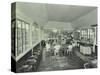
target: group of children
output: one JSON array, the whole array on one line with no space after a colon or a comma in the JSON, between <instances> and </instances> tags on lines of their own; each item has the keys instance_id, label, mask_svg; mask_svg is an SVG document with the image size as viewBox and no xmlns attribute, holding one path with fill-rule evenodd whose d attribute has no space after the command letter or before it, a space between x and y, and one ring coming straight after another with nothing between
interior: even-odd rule
<instances>
[{"instance_id":1,"label":"group of children","mask_svg":"<svg viewBox=\"0 0 100 75\"><path fill-rule=\"evenodd\" d=\"M69 44L65 44L66 49L65 47L64 49L62 44L61 46L59 43L51 44L47 41L46 40L46 45L45 46L47 55L50 55L50 53L53 53L54 56L59 56L60 52L62 52L61 50L62 50L63 47L63 55L65 54L70 55L74 54L73 53L73 47L77 46L75 45L77 44L73 41L72 40Z\"/></svg>"},{"instance_id":2,"label":"group of children","mask_svg":"<svg viewBox=\"0 0 100 75\"><path fill-rule=\"evenodd\" d=\"M45 46L47 54L47 55L51 55L49 54L54 55L56 55L54 56L58 55L60 47L60 45L58 44L51 44L48 42L46 42L46 48Z\"/></svg>"}]
</instances>

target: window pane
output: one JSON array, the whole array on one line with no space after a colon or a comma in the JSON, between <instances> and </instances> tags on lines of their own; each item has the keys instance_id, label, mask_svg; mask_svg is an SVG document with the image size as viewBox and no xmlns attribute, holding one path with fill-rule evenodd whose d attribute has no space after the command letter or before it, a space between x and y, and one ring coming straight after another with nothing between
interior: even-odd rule
<instances>
[{"instance_id":1,"label":"window pane","mask_svg":"<svg viewBox=\"0 0 100 75\"><path fill-rule=\"evenodd\" d=\"M29 28L29 24L24 24L26 25L25 28L26 26L25 37L25 49L26 51L29 47L30 42L29 33L30 35L29 30L30 32Z\"/></svg>"},{"instance_id":2,"label":"window pane","mask_svg":"<svg viewBox=\"0 0 100 75\"><path fill-rule=\"evenodd\" d=\"M25 24L26 23L22 22L22 36L23 48L23 53L25 50Z\"/></svg>"},{"instance_id":3,"label":"window pane","mask_svg":"<svg viewBox=\"0 0 100 75\"><path fill-rule=\"evenodd\" d=\"M13 55L15 56L15 26L16 24L15 20L13 21L12 21L11 25L12 23L11 28L11 50Z\"/></svg>"},{"instance_id":4,"label":"window pane","mask_svg":"<svg viewBox=\"0 0 100 75\"><path fill-rule=\"evenodd\" d=\"M17 35L16 39L17 37L17 43L18 45L17 48L18 46L17 51L17 55L21 54L22 52L22 36L21 25L21 21L17 20Z\"/></svg>"}]
</instances>

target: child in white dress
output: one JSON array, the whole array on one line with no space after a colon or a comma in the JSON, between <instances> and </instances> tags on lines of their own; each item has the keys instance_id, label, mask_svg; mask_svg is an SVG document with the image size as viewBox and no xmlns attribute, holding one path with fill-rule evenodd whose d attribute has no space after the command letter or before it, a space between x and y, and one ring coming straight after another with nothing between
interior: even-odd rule
<instances>
[{"instance_id":1,"label":"child in white dress","mask_svg":"<svg viewBox=\"0 0 100 75\"><path fill-rule=\"evenodd\" d=\"M55 49L54 54L55 56L59 54L60 45L58 44L54 46Z\"/></svg>"},{"instance_id":2,"label":"child in white dress","mask_svg":"<svg viewBox=\"0 0 100 75\"><path fill-rule=\"evenodd\" d=\"M70 43L68 47L67 53L68 55L72 55L72 49L73 47L71 43Z\"/></svg>"}]
</instances>

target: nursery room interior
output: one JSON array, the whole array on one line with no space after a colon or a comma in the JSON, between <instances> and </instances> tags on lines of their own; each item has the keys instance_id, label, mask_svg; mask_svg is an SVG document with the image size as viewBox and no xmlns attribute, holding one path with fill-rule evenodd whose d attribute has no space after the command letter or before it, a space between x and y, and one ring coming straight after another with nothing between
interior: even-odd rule
<instances>
[{"instance_id":1,"label":"nursery room interior","mask_svg":"<svg viewBox=\"0 0 100 75\"><path fill-rule=\"evenodd\" d=\"M97 20L97 7L93 6L89 6L69 5L56 4L36 3L30 3L21 2L17 2L12 4L12 6L13 6L11 10L12 11L11 20L12 23L11 28L11 37L12 43L11 41L12 50L11 48L12 53L11 54L11 59L17 64L15 65L11 65L16 68L16 72L32 72L47 71L66 70L76 69L80 69L97 68L97 46L98 48L97 41L97 25L98 27Z\"/></svg>"}]
</instances>

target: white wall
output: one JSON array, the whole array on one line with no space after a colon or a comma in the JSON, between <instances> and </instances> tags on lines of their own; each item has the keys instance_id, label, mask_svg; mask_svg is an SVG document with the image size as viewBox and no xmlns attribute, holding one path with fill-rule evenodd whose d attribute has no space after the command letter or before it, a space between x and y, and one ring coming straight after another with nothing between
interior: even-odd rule
<instances>
[{"instance_id":1,"label":"white wall","mask_svg":"<svg viewBox=\"0 0 100 75\"><path fill-rule=\"evenodd\" d=\"M32 26L34 23L35 22L40 26L45 25L45 24L47 21L47 14L46 9L44 4L34 3L29 3L21 2L17 2L16 5L16 17L29 23L30 23L30 40L32 40L31 34L32 36L31 30L32 32ZM30 45L32 45L32 42L30 42ZM30 9L31 9L31 10L30 11Z\"/></svg>"},{"instance_id":2,"label":"white wall","mask_svg":"<svg viewBox=\"0 0 100 75\"><path fill-rule=\"evenodd\" d=\"M82 16L79 18L73 21L72 23L74 27L90 27L90 25L97 24L97 9L94 10L83 16Z\"/></svg>"},{"instance_id":3,"label":"white wall","mask_svg":"<svg viewBox=\"0 0 100 75\"><path fill-rule=\"evenodd\" d=\"M28 18L32 19L31 20L36 22L40 25L45 24L47 21L47 16L46 9L44 4L34 3L26 3L24 2L20 3L22 2L17 2L16 5L16 13L17 15L16 16L24 19L24 20ZM30 9L31 9L31 10L30 11ZM25 16L22 16L23 15ZM28 17L25 17L26 16Z\"/></svg>"},{"instance_id":4,"label":"white wall","mask_svg":"<svg viewBox=\"0 0 100 75\"><path fill-rule=\"evenodd\" d=\"M70 22L62 22L52 21L48 21L45 27L43 28L48 29L55 29L62 30L66 30L70 31L74 29L73 28Z\"/></svg>"},{"instance_id":5,"label":"white wall","mask_svg":"<svg viewBox=\"0 0 100 75\"><path fill-rule=\"evenodd\" d=\"M39 40L36 40L36 41L33 45L32 42L32 38L33 40L32 35L32 26L34 23L35 22L40 26L46 25L45 24L47 21L47 16L46 9L44 4L37 4L29 3L25 3L21 2L23 3L19 2L21 3L17 2L16 5L16 18L23 20L30 24L30 31L29 35L30 33L29 39L30 37L30 46L28 50L26 50L26 52L24 52L19 56L17 57L18 61L22 56L26 54L27 51L28 53L29 49L30 51L33 47L34 46L41 41L40 40L42 40L41 35L37 36L34 35L34 37L39 37ZM42 32L38 34L40 34L43 32L41 31Z\"/></svg>"}]
</instances>

